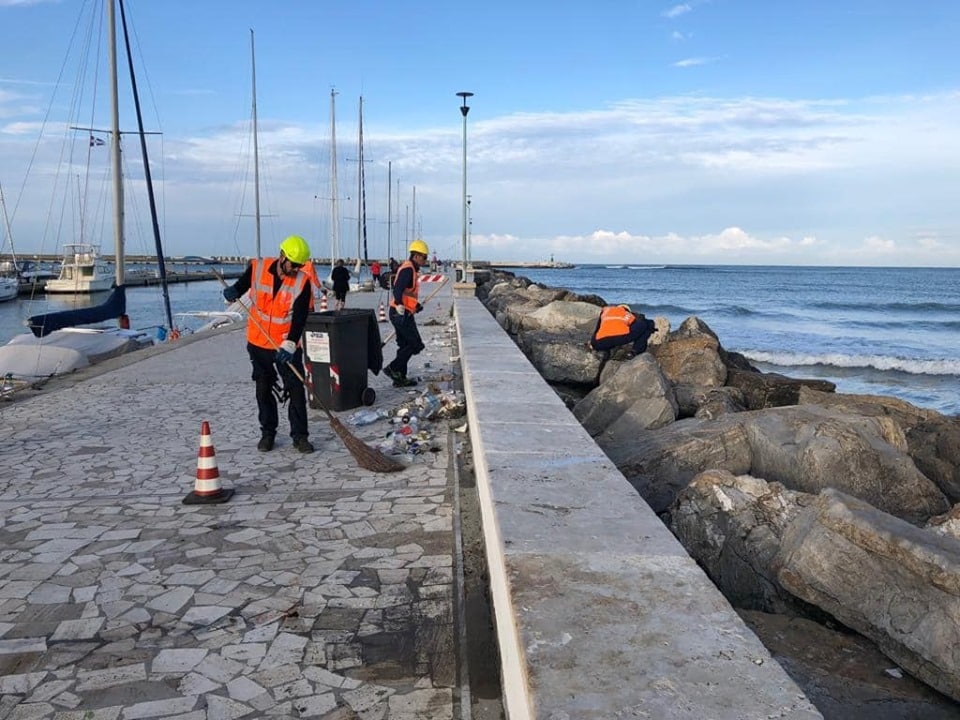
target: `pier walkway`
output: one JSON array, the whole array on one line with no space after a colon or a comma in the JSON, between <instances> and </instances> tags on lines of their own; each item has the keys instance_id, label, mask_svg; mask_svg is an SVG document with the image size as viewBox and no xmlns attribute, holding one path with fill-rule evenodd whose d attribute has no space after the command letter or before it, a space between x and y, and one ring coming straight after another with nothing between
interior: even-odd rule
<instances>
[{"instance_id":1,"label":"pier walkway","mask_svg":"<svg viewBox=\"0 0 960 720\"><path fill-rule=\"evenodd\" d=\"M359 468L319 411L309 411L315 454L302 455L292 447L284 408L275 449L267 454L256 451L259 431L244 332L237 327L115 359L50 382L42 394L0 407L0 718L78 720L271 717L386 718L406 720L453 718L458 703L450 457L444 423L430 452L411 456L409 470L380 475ZM451 292L429 304L418 319L428 348L410 365L413 373L448 381L451 376ZM237 491L227 504L202 506L181 504L195 483L201 422L208 420L222 484ZM375 407L394 408L416 396L412 391L395 389L382 374L368 377L378 396ZM390 428L385 420L354 431L372 445ZM350 293L348 307L373 306L386 293ZM383 354L392 360L396 345L389 344Z\"/></svg>"},{"instance_id":2,"label":"pier walkway","mask_svg":"<svg viewBox=\"0 0 960 720\"><path fill-rule=\"evenodd\" d=\"M434 424L433 451L413 456L404 472L380 475L360 469L318 411L310 411L314 455L294 451L283 418L275 450L259 454L255 402L242 329L225 329L113 360L51 382L39 395L0 406L0 719L104 720L311 717L333 720L478 720L467 686L457 508L458 454L468 455L479 498L500 656L503 706L509 720L817 718L819 714L547 386L468 288L447 285L418 318L427 349L412 361L410 373L438 383L463 382L467 395L469 446L460 447L459 420ZM237 494L222 506L186 506L180 501L194 486L200 426L209 421L222 482ZM418 391L394 389L382 375L369 377L380 408L411 403ZM353 429L372 445L392 427L383 421ZM375 307L381 293L350 293L348 307Z\"/></svg>"}]
</instances>

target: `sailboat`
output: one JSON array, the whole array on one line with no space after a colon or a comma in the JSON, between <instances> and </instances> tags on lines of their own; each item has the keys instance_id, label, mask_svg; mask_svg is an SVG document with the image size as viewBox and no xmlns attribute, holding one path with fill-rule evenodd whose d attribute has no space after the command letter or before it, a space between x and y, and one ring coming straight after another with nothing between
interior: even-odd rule
<instances>
[{"instance_id":1,"label":"sailboat","mask_svg":"<svg viewBox=\"0 0 960 720\"><path fill-rule=\"evenodd\" d=\"M9 241L11 248L11 259L0 262L0 302L11 300L16 298L19 292L19 271L13 249L13 241L2 188L0 185L0 208L3 212L6 240L0 247L1 252Z\"/></svg>"},{"instance_id":2,"label":"sailboat","mask_svg":"<svg viewBox=\"0 0 960 720\"><path fill-rule=\"evenodd\" d=\"M124 231L124 210L120 142L116 17L115 2L119 4L128 59L129 49L123 0L107 0L107 12L111 107L110 147L113 195L113 224L115 247L115 286L110 295L102 304L91 307L34 315L27 320L32 334L17 336L0 349L0 374L29 379L42 378L71 371L97 361L152 344L153 338L146 333L129 329L129 319L126 314ZM166 284L166 276L147 152L138 96L131 61L130 74L133 97L137 113L140 141L154 233L157 244L157 256L168 324L173 327ZM112 319L117 320L119 328L76 328ZM93 128L75 128L89 132L103 132Z\"/></svg>"}]
</instances>

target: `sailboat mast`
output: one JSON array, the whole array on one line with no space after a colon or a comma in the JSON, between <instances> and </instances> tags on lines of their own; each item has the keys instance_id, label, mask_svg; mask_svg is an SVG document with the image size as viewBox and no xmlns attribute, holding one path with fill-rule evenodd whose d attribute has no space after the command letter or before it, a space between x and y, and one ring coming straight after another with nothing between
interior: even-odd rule
<instances>
[{"instance_id":1,"label":"sailboat mast","mask_svg":"<svg viewBox=\"0 0 960 720\"><path fill-rule=\"evenodd\" d=\"M335 99L336 91L331 87L330 102L331 149L330 160L331 192L331 245L330 266L332 270L339 253L339 224L338 203L336 141L335 122Z\"/></svg>"},{"instance_id":2,"label":"sailboat mast","mask_svg":"<svg viewBox=\"0 0 960 720\"><path fill-rule=\"evenodd\" d=\"M115 0L109 0L108 5L109 62L111 97L111 158L113 185L115 260L115 279L117 287L124 286L125 255L124 250L124 219L119 117L118 68L117 59L115 7Z\"/></svg>"},{"instance_id":3,"label":"sailboat mast","mask_svg":"<svg viewBox=\"0 0 960 720\"><path fill-rule=\"evenodd\" d=\"M256 78L254 44L254 31L250 28L251 61L252 75L252 111L254 166L255 217L255 241L256 257L261 259L261 221L259 175L258 125L257 123Z\"/></svg>"},{"instance_id":4,"label":"sailboat mast","mask_svg":"<svg viewBox=\"0 0 960 720\"><path fill-rule=\"evenodd\" d=\"M360 268L361 246L362 212L362 169L363 165L362 148L362 96L360 96L358 129L359 127L358 138L357 171L357 251L356 273L359 273Z\"/></svg>"},{"instance_id":5,"label":"sailboat mast","mask_svg":"<svg viewBox=\"0 0 960 720\"><path fill-rule=\"evenodd\" d=\"M359 165L360 197L360 219L363 248L363 258L364 264L368 264L367 235L366 217L365 188L365 172L363 154L363 99L360 95L359 139L360 155ZM358 247L358 266L360 256Z\"/></svg>"},{"instance_id":6,"label":"sailboat mast","mask_svg":"<svg viewBox=\"0 0 960 720\"><path fill-rule=\"evenodd\" d=\"M388 209L387 232L387 258L391 257L391 236L392 214L392 161L388 161Z\"/></svg>"}]
</instances>

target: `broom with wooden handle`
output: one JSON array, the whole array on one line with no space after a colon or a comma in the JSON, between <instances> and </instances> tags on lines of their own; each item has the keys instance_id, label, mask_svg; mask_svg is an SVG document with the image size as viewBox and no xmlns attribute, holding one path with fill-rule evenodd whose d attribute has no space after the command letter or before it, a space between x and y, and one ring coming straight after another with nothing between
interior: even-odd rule
<instances>
[{"instance_id":1,"label":"broom with wooden handle","mask_svg":"<svg viewBox=\"0 0 960 720\"><path fill-rule=\"evenodd\" d=\"M437 287L425 298L421 305L424 306L446 285L448 278L444 277L443 281L439 283ZM385 347L394 337L396 335L396 331L394 328L381 343L381 347Z\"/></svg>"},{"instance_id":2,"label":"broom with wooden handle","mask_svg":"<svg viewBox=\"0 0 960 720\"><path fill-rule=\"evenodd\" d=\"M325 414L331 427L360 466L374 472L385 473L396 472L405 469L404 465L365 443L350 432L348 428L322 403L313 386L297 369L291 362L285 364L290 370L305 387L309 388L316 402ZM241 303L248 318L269 341L275 350L280 350L279 345L265 332L255 316L251 314L249 309ZM226 280L216 269L212 270L222 285L227 288Z\"/></svg>"}]
</instances>

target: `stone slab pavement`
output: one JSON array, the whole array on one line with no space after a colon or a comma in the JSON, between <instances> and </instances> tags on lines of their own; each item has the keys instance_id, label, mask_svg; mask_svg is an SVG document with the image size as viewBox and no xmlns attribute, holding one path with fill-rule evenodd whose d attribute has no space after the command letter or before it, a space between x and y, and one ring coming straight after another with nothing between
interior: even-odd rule
<instances>
[{"instance_id":1,"label":"stone slab pavement","mask_svg":"<svg viewBox=\"0 0 960 720\"><path fill-rule=\"evenodd\" d=\"M0 719L53 718L68 720L276 717L409 720L453 718L458 712L454 546L449 428L456 420L427 424L433 452L400 456L410 467L396 474L378 474L360 469L319 410L310 410L312 456L293 450L284 408L275 450L258 453L259 428L243 329L218 330L113 360L52 382L41 392L0 407ZM427 348L411 362L411 374L443 384L453 375L452 283L417 317ZM222 485L237 491L227 504L202 506L181 504L195 485L201 423L208 420ZM424 388L395 390L383 374L368 377L378 396L374 408L409 407ZM373 446L393 428L384 418L370 425L348 428ZM376 307L385 292L348 295L348 307ZM384 348L385 361L393 358L395 343Z\"/></svg>"}]
</instances>

